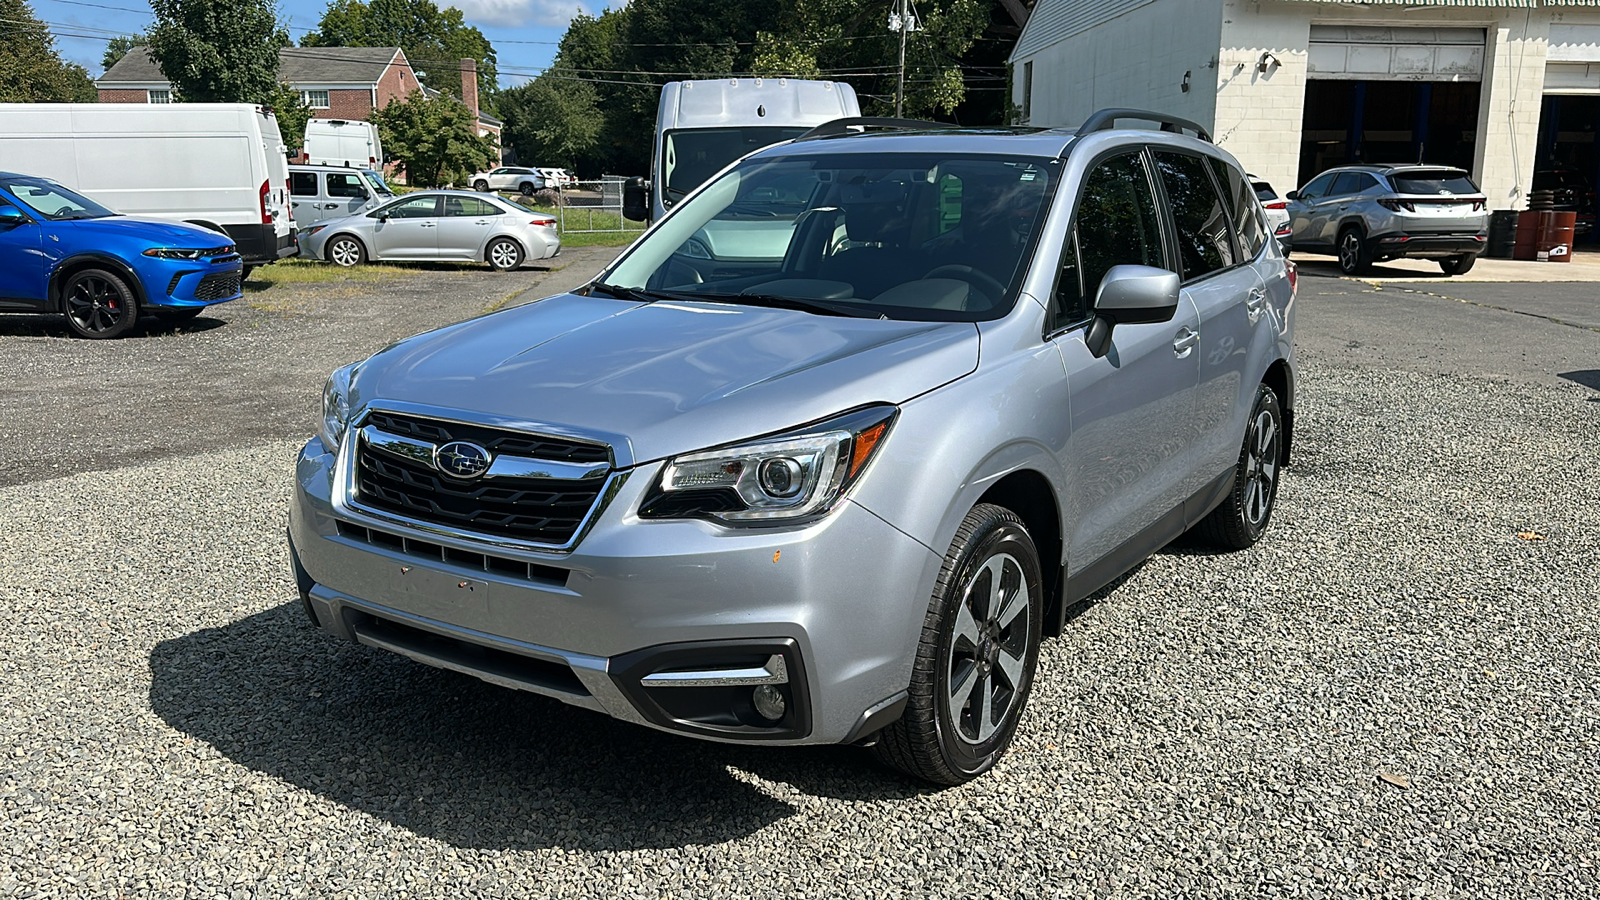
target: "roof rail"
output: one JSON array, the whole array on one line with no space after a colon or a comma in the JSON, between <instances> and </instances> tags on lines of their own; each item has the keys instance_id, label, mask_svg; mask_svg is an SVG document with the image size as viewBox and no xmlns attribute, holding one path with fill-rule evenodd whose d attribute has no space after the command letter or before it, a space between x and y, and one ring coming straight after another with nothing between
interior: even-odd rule
<instances>
[{"instance_id":1,"label":"roof rail","mask_svg":"<svg viewBox=\"0 0 1600 900\"><path fill-rule=\"evenodd\" d=\"M888 117L845 117L822 123L794 139L805 140L853 133L849 130L853 127L915 130L940 129L949 129L959 127L949 123Z\"/></svg>"},{"instance_id":2,"label":"roof rail","mask_svg":"<svg viewBox=\"0 0 1600 900\"><path fill-rule=\"evenodd\" d=\"M1211 142L1210 134L1198 124L1188 120L1164 114L1143 110L1128 108L1108 108L1096 111L1080 125L1076 132L1080 135L1114 128L1116 121L1123 119L1134 119L1158 123L1162 131L1180 133L1185 129L1195 132L1200 140Z\"/></svg>"}]
</instances>

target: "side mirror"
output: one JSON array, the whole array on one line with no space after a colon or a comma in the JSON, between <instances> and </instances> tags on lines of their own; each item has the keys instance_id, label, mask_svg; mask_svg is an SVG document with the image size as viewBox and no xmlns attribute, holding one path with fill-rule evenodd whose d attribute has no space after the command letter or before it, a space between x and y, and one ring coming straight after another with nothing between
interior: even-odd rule
<instances>
[{"instance_id":1,"label":"side mirror","mask_svg":"<svg viewBox=\"0 0 1600 900\"><path fill-rule=\"evenodd\" d=\"M376 211L368 214L368 217L376 219L381 222L386 222L389 218L389 214L385 211Z\"/></svg>"},{"instance_id":2,"label":"side mirror","mask_svg":"<svg viewBox=\"0 0 1600 900\"><path fill-rule=\"evenodd\" d=\"M644 178L636 176L628 179L625 183L623 191L623 216L629 220L642 222L648 221L650 214L650 185Z\"/></svg>"},{"instance_id":3,"label":"side mirror","mask_svg":"<svg viewBox=\"0 0 1600 900\"><path fill-rule=\"evenodd\" d=\"M0 206L0 228L8 228L26 224L30 219L19 209L13 206Z\"/></svg>"},{"instance_id":4,"label":"side mirror","mask_svg":"<svg viewBox=\"0 0 1600 900\"><path fill-rule=\"evenodd\" d=\"M1108 352L1113 328L1120 324L1142 324L1168 322L1175 316L1180 296L1180 279L1177 273L1162 269L1139 265L1118 265L1111 268L1103 278L1097 290L1094 305L1095 318L1086 337L1088 348L1096 358L1102 357Z\"/></svg>"},{"instance_id":5,"label":"side mirror","mask_svg":"<svg viewBox=\"0 0 1600 900\"><path fill-rule=\"evenodd\" d=\"M1296 201L1300 199L1300 192L1297 190L1291 190L1285 195L1285 199L1291 201Z\"/></svg>"}]
</instances>

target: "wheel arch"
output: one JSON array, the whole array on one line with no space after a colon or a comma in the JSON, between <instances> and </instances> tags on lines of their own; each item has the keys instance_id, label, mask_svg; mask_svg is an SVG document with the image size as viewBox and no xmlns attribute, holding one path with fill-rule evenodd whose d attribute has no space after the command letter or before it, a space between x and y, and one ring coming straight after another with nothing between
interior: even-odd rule
<instances>
[{"instance_id":1,"label":"wheel arch","mask_svg":"<svg viewBox=\"0 0 1600 900\"><path fill-rule=\"evenodd\" d=\"M149 305L148 295L142 281L133 267L120 259L106 254L89 252L76 255L63 260L54 267L48 283L47 307L50 311L63 312L62 287L71 276L87 269L102 268L109 269L127 282L141 307Z\"/></svg>"},{"instance_id":2,"label":"wheel arch","mask_svg":"<svg viewBox=\"0 0 1600 900\"><path fill-rule=\"evenodd\" d=\"M1341 220L1336 233L1336 243L1338 237L1348 230L1355 229L1361 236L1364 241L1368 236L1368 229L1364 219L1358 215L1348 216Z\"/></svg>"},{"instance_id":3,"label":"wheel arch","mask_svg":"<svg viewBox=\"0 0 1600 900\"><path fill-rule=\"evenodd\" d=\"M215 223L204 220L185 220L184 224L192 225L222 234L232 240L227 231L221 226Z\"/></svg>"},{"instance_id":4,"label":"wheel arch","mask_svg":"<svg viewBox=\"0 0 1600 900\"><path fill-rule=\"evenodd\" d=\"M376 261L371 247L358 233L349 231L340 231L326 238L322 243L322 253L318 255L323 261L327 261L326 252L329 245L335 240L341 237L348 237L354 240L361 246L367 262Z\"/></svg>"},{"instance_id":5,"label":"wheel arch","mask_svg":"<svg viewBox=\"0 0 1600 900\"><path fill-rule=\"evenodd\" d=\"M1059 634L1060 608L1062 600L1062 521L1054 487L1041 471L1029 468L1013 470L990 486L973 505L988 503L1007 508L1020 518L1033 540L1039 554L1045 599L1043 614L1044 633L1048 635Z\"/></svg>"},{"instance_id":6,"label":"wheel arch","mask_svg":"<svg viewBox=\"0 0 1600 900\"><path fill-rule=\"evenodd\" d=\"M1286 361L1280 358L1274 361L1267 369L1262 379L1262 383L1273 389L1279 399L1284 422L1284 430L1281 453L1281 463L1285 466L1289 464L1293 440L1294 410L1294 375L1292 369Z\"/></svg>"},{"instance_id":7,"label":"wheel arch","mask_svg":"<svg viewBox=\"0 0 1600 900\"><path fill-rule=\"evenodd\" d=\"M503 232L492 234L485 239L479 250L475 261L487 263L488 259L487 253L490 246L497 240L506 239L513 241L518 246L522 253L524 263L532 262L533 256L531 249L527 243L515 234Z\"/></svg>"}]
</instances>

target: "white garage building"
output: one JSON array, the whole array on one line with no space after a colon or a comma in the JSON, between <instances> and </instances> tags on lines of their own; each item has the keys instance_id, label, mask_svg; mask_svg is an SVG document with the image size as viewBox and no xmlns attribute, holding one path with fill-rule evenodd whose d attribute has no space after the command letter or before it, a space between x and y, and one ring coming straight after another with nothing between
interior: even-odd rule
<instances>
[{"instance_id":1,"label":"white garage building","mask_svg":"<svg viewBox=\"0 0 1600 900\"><path fill-rule=\"evenodd\" d=\"M1596 136L1600 123L1600 0L1376 0L1362 4L1312 0L1038 0L1013 51L1012 96L1023 124L1074 125L1099 107L1130 106L1164 111L1200 122L1251 171L1285 192L1330 166L1354 162L1425 162L1460 166L1471 170L1495 208L1523 208L1536 167L1575 169L1592 185L1600 181Z\"/></svg>"}]
</instances>

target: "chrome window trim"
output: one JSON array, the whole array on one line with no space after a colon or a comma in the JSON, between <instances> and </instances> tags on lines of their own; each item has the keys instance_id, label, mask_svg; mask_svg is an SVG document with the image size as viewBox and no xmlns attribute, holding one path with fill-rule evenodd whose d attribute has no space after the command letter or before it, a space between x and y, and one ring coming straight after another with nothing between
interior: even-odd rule
<instances>
[{"instance_id":1,"label":"chrome window trim","mask_svg":"<svg viewBox=\"0 0 1600 900\"><path fill-rule=\"evenodd\" d=\"M360 407L346 428L336 452L331 499L335 514L354 524L404 528L425 535L443 536L467 543L542 554L567 555L582 541L618 494L633 470L614 469L600 489L594 502L567 542L553 544L499 537L439 524L365 506L356 499L354 452L369 412L379 411L519 432L534 437L546 437L605 446L614 461L618 454L619 445L606 444L591 433L580 433L575 430L535 424L516 419L395 401L384 401ZM619 446L631 461L631 449L625 442Z\"/></svg>"}]
</instances>

